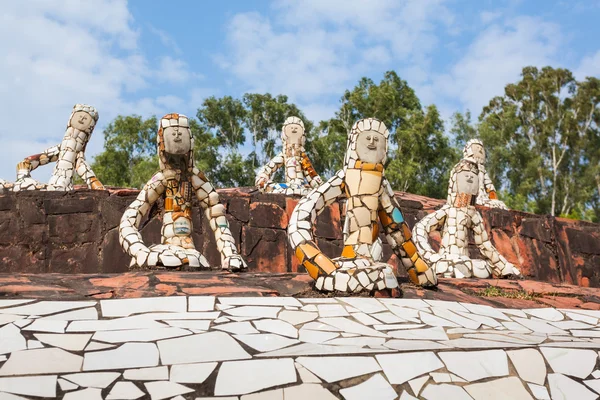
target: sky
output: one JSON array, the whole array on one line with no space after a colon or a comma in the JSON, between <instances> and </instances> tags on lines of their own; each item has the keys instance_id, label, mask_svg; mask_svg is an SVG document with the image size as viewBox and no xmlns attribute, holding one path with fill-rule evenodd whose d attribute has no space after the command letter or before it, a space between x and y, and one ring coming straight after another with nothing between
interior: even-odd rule
<instances>
[{"instance_id":1,"label":"sky","mask_svg":"<svg viewBox=\"0 0 600 400\"><path fill-rule=\"evenodd\" d=\"M103 148L103 128L118 115L162 116L173 111L193 116L206 97L228 95L239 97L248 92L286 94L313 121L331 118L338 107L341 95L365 76L379 83L385 71L394 70L415 90L423 105L436 104L447 124L453 112L470 110L476 117L493 96L502 95L505 84L517 82L522 68L527 65L569 68L580 81L587 76L600 76L600 0L252 0L202 1L186 0L4 0L0 9L0 119L5 122L0 125L0 179L15 180L15 165L28 155L39 153L48 147L60 143L74 103L93 104L101 117L85 153L89 161ZM48 165L33 172L33 177L47 182L53 168Z\"/></svg>"}]
</instances>

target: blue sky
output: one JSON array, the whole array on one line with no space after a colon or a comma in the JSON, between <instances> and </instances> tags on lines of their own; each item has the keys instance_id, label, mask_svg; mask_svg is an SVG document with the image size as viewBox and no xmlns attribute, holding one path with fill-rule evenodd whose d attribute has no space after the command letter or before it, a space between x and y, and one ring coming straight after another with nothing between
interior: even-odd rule
<instances>
[{"instance_id":1,"label":"blue sky","mask_svg":"<svg viewBox=\"0 0 600 400\"><path fill-rule=\"evenodd\" d=\"M102 129L118 114L162 115L174 111L193 115L206 96L239 95L249 91L288 95L314 122L332 116L345 89L352 88L363 75L379 81L386 70L394 70L413 87L424 105L436 104L446 120L455 112L470 109L475 117L493 96L502 94L503 86L518 79L521 68L527 65L563 67L571 69L579 80L587 76L600 76L600 0L563 1L515 0L496 1L458 0L310 0L212 1L74 0L16 0L4 2L0 17L0 94L0 115L3 121L20 121L16 124L6 123L0 128L4 154L0 161L0 177L13 181L16 162L60 141L73 103L90 103L99 109L100 121L86 152L89 160L103 148ZM51 166L33 174L40 180L48 180Z\"/></svg>"}]
</instances>

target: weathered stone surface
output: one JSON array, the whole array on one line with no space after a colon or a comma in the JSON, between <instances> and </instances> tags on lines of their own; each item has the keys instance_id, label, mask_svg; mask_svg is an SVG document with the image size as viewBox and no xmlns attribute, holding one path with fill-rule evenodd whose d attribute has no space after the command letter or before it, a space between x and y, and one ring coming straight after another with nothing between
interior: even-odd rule
<instances>
[{"instance_id":1,"label":"weathered stone surface","mask_svg":"<svg viewBox=\"0 0 600 400\"><path fill-rule=\"evenodd\" d=\"M242 232L242 256L245 257L250 269L265 272L287 272L287 266L288 242L286 230L282 230L259 228L255 228L248 226L244 226Z\"/></svg>"},{"instance_id":2,"label":"weathered stone surface","mask_svg":"<svg viewBox=\"0 0 600 400\"><path fill-rule=\"evenodd\" d=\"M283 207L276 204L258 202L254 202L249 206L250 216L249 225L257 227L283 229L287 229L288 217Z\"/></svg>"},{"instance_id":3,"label":"weathered stone surface","mask_svg":"<svg viewBox=\"0 0 600 400\"><path fill-rule=\"evenodd\" d=\"M46 214L61 214L84 213L88 213L96 211L98 202L94 197L90 196L74 198L48 199L44 201L44 205Z\"/></svg>"},{"instance_id":4,"label":"weathered stone surface","mask_svg":"<svg viewBox=\"0 0 600 400\"><path fill-rule=\"evenodd\" d=\"M238 220L244 222L248 222L250 218L250 214L249 209L250 202L248 198L233 198L229 200L227 209L228 213Z\"/></svg>"}]
</instances>

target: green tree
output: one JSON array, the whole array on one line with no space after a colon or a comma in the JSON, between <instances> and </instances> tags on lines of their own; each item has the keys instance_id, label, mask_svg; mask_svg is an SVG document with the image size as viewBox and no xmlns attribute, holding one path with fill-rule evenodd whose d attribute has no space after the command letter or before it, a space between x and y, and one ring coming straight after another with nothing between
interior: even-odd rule
<instances>
[{"instance_id":1,"label":"green tree","mask_svg":"<svg viewBox=\"0 0 600 400\"><path fill-rule=\"evenodd\" d=\"M423 108L413 89L393 71L387 71L381 83L375 84L371 79L362 78L356 87L345 92L341 100L341 106L334 118L320 123L318 130L320 134L315 138L313 147L319 155L315 161L317 170L323 170L329 176L342 167L346 144L347 133L357 119L372 117L382 120L390 131L390 151L388 155L389 162L386 168L386 176L394 189L440 198L445 197L447 185L447 173L456 154L444 132L443 122L435 105Z\"/></svg>"}]
</instances>

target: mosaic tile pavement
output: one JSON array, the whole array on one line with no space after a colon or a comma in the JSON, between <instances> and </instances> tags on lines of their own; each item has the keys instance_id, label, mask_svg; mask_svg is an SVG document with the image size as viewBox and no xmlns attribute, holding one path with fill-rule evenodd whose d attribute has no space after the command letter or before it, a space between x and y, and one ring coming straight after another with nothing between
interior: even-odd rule
<instances>
[{"instance_id":1,"label":"mosaic tile pavement","mask_svg":"<svg viewBox=\"0 0 600 400\"><path fill-rule=\"evenodd\" d=\"M448 301L413 299L251 297L175 296L171 297L82 301L0 300L0 399L58 398L67 399L202 399L211 398L247 400L336 399L596 399L600 390L598 351L600 347L600 310L543 308L511 309Z\"/></svg>"}]
</instances>

